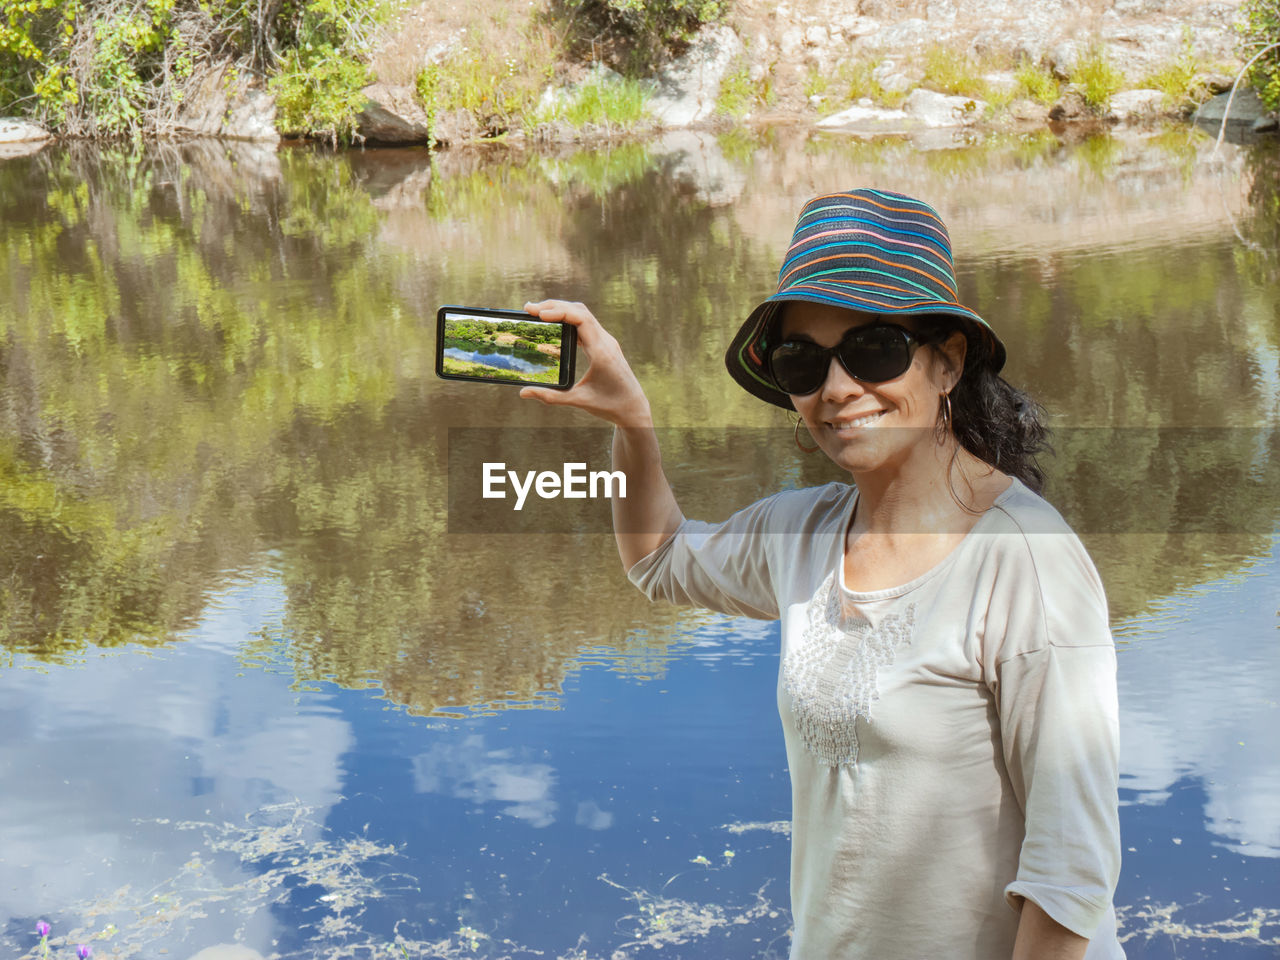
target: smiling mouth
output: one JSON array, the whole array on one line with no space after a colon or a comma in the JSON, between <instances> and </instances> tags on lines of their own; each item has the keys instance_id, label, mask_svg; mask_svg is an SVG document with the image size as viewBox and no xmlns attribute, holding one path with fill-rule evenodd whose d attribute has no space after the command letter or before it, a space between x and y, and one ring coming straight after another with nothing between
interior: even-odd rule
<instances>
[{"instance_id":1,"label":"smiling mouth","mask_svg":"<svg viewBox=\"0 0 1280 960\"><path fill-rule=\"evenodd\" d=\"M874 414L847 421L829 422L828 427L837 434L851 433L875 423L884 416L885 411L880 411Z\"/></svg>"}]
</instances>

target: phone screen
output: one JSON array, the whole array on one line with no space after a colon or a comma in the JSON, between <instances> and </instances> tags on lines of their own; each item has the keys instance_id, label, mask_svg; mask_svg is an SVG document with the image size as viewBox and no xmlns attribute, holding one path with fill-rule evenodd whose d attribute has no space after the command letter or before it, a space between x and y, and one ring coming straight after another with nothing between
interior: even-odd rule
<instances>
[{"instance_id":1,"label":"phone screen","mask_svg":"<svg viewBox=\"0 0 1280 960\"><path fill-rule=\"evenodd\" d=\"M438 310L436 370L438 376L448 379L542 386L566 390L573 385L576 329L568 324L540 320L523 311L445 306Z\"/></svg>"}]
</instances>

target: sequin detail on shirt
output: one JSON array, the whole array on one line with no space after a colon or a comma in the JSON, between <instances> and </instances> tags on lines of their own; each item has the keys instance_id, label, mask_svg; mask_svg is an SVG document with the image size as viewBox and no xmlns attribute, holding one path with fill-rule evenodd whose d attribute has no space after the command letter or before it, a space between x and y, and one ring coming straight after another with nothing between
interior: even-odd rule
<instances>
[{"instance_id":1,"label":"sequin detail on shirt","mask_svg":"<svg viewBox=\"0 0 1280 960\"><path fill-rule=\"evenodd\" d=\"M834 572L829 575L810 602L807 613L808 621L797 643L789 649L783 665L784 686L791 699L791 709L801 740L809 751L823 762L834 765L858 762L857 718L870 721L871 703L879 697L877 678L879 668L893 663L898 645L911 642L915 604L910 604L902 614L887 615L875 627L859 617L845 614Z\"/></svg>"}]
</instances>

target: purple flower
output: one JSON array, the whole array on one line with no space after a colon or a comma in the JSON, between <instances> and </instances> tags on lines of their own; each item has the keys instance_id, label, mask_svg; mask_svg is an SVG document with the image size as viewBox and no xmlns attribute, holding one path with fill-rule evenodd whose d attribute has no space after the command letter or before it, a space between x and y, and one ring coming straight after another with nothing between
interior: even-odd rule
<instances>
[{"instance_id":1,"label":"purple flower","mask_svg":"<svg viewBox=\"0 0 1280 960\"><path fill-rule=\"evenodd\" d=\"M91 948L88 945L82 944L77 947L77 957L81 960L87 960L90 956L92 952Z\"/></svg>"},{"instance_id":2,"label":"purple flower","mask_svg":"<svg viewBox=\"0 0 1280 960\"><path fill-rule=\"evenodd\" d=\"M40 937L45 938L49 936L50 931L50 927L48 923L44 921L37 922L36 931Z\"/></svg>"}]
</instances>

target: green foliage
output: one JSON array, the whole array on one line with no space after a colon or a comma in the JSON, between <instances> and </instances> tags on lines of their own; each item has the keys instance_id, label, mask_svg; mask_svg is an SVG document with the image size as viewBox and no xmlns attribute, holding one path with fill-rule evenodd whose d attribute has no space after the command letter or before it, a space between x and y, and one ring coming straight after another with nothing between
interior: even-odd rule
<instances>
[{"instance_id":1,"label":"green foliage","mask_svg":"<svg viewBox=\"0 0 1280 960\"><path fill-rule=\"evenodd\" d=\"M1106 110L1112 96L1122 88L1124 81L1124 75L1108 61L1104 49L1099 45L1094 45L1081 57L1070 75L1071 82L1077 85L1087 106L1095 112L1100 113Z\"/></svg>"},{"instance_id":2,"label":"green foliage","mask_svg":"<svg viewBox=\"0 0 1280 960\"><path fill-rule=\"evenodd\" d=\"M418 73L415 79L415 92L418 99L423 108L427 118L428 142L434 142L435 126L441 82L439 65L432 63L422 68Z\"/></svg>"},{"instance_id":3,"label":"green foliage","mask_svg":"<svg viewBox=\"0 0 1280 960\"><path fill-rule=\"evenodd\" d=\"M1269 110L1280 111L1280 0L1245 0L1241 7L1243 15L1240 21L1240 52L1243 59L1248 60L1262 54L1250 70L1250 81Z\"/></svg>"},{"instance_id":4,"label":"green foliage","mask_svg":"<svg viewBox=\"0 0 1280 960\"><path fill-rule=\"evenodd\" d=\"M461 109L470 113L481 131L490 136L496 136L520 125L535 109L543 91L553 77L557 49L542 36L527 34L514 49L481 41L460 47L438 66L427 68L418 75L416 89L428 117L433 119L441 113Z\"/></svg>"},{"instance_id":5,"label":"green foliage","mask_svg":"<svg viewBox=\"0 0 1280 960\"><path fill-rule=\"evenodd\" d=\"M1049 69L1033 63L1024 57L1015 70L1015 78L1019 94L1045 105L1050 105L1056 102L1060 95L1060 85Z\"/></svg>"},{"instance_id":6,"label":"green foliage","mask_svg":"<svg viewBox=\"0 0 1280 960\"><path fill-rule=\"evenodd\" d=\"M650 96L650 88L640 81L624 78L612 79L596 78L574 89L568 97L535 115L535 123L562 121L578 130L591 125L609 129L630 130L639 125L646 117L646 106Z\"/></svg>"},{"instance_id":7,"label":"green foliage","mask_svg":"<svg viewBox=\"0 0 1280 960\"><path fill-rule=\"evenodd\" d=\"M277 98L278 124L286 133L310 133L334 145L349 142L355 133L358 114L368 100L360 90L370 82L368 68L360 61L323 45L309 53L296 49L285 52L275 76L270 79L269 87Z\"/></svg>"},{"instance_id":8,"label":"green foliage","mask_svg":"<svg viewBox=\"0 0 1280 960\"><path fill-rule=\"evenodd\" d=\"M947 94L987 99L989 93L986 82L983 78L981 65L967 55L944 46L935 45L926 52L924 82L925 86Z\"/></svg>"},{"instance_id":9,"label":"green foliage","mask_svg":"<svg viewBox=\"0 0 1280 960\"><path fill-rule=\"evenodd\" d=\"M1164 91L1166 103L1173 106L1190 104L1207 98L1208 91L1194 82L1196 77L1202 70L1202 65L1194 53L1192 35L1190 27L1184 27L1180 53L1174 60L1159 67L1147 75L1142 82L1142 87Z\"/></svg>"},{"instance_id":10,"label":"green foliage","mask_svg":"<svg viewBox=\"0 0 1280 960\"><path fill-rule=\"evenodd\" d=\"M488 322L477 320L453 319L446 321L445 328L446 336L453 339L483 342L496 342L499 334L511 334L519 338L535 343L560 343L561 337L559 324L511 321Z\"/></svg>"},{"instance_id":11,"label":"green foliage","mask_svg":"<svg viewBox=\"0 0 1280 960\"><path fill-rule=\"evenodd\" d=\"M739 119L749 113L755 103L761 102L761 92L756 89L751 80L749 66L745 58L739 57L732 63L722 79L714 110L718 115Z\"/></svg>"},{"instance_id":12,"label":"green foliage","mask_svg":"<svg viewBox=\"0 0 1280 960\"><path fill-rule=\"evenodd\" d=\"M880 61L867 57L858 57L839 63L826 87L832 92L829 97L836 105L846 105L867 97L883 106L894 108L900 106L907 96L907 91L888 91L875 79L874 72Z\"/></svg>"},{"instance_id":13,"label":"green foliage","mask_svg":"<svg viewBox=\"0 0 1280 960\"><path fill-rule=\"evenodd\" d=\"M806 73L803 88L804 95L808 98L825 96L832 85L832 78L824 71L815 66L810 66Z\"/></svg>"},{"instance_id":14,"label":"green foliage","mask_svg":"<svg viewBox=\"0 0 1280 960\"><path fill-rule=\"evenodd\" d=\"M582 24L578 44L593 43L602 38L615 40L632 49L633 65L638 71L665 53L685 45L702 26L720 21L727 12L730 0L561 0L561 10L568 21Z\"/></svg>"},{"instance_id":15,"label":"green foliage","mask_svg":"<svg viewBox=\"0 0 1280 960\"><path fill-rule=\"evenodd\" d=\"M199 91L222 87L235 93L249 76L267 76L281 97L284 122L301 132L315 132L333 141L350 132L355 113L364 103L356 94L366 77L360 65L374 29L385 15L387 0L286 0L266 6L234 0L0 0L0 102L17 105L23 113L71 137L121 138L172 134L181 130L180 109Z\"/></svg>"}]
</instances>

